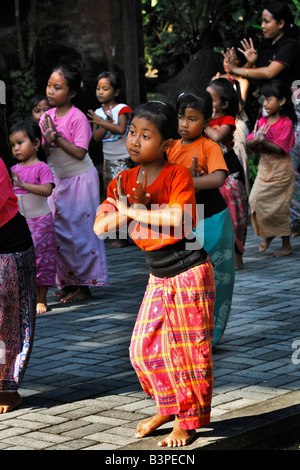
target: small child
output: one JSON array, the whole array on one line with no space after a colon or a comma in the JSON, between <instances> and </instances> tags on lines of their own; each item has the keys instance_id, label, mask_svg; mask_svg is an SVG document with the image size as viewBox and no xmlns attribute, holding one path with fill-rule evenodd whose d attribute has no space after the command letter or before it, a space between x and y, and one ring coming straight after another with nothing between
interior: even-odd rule
<instances>
[{"instance_id":1,"label":"small child","mask_svg":"<svg viewBox=\"0 0 300 470\"><path fill-rule=\"evenodd\" d=\"M289 153L295 142L294 129L297 119L293 104L291 100L291 92L281 80L271 80L262 86L261 90L263 98L264 107L267 113L267 117L262 117L256 124L254 130L247 138L246 142L250 149L258 148L260 158L257 175L252 188L249 199L251 210L251 219L256 235L263 237L263 241L259 244L259 250L263 252L268 248L274 237L278 236L282 238L282 247L272 255L275 256L285 256L293 253L290 241L291 230L290 225L290 205L294 192L294 176L293 163Z\"/></svg>"},{"instance_id":2,"label":"small child","mask_svg":"<svg viewBox=\"0 0 300 470\"><path fill-rule=\"evenodd\" d=\"M213 114L212 119L205 128L206 135L220 145L223 150L226 163L230 173L223 186L220 190L230 210L231 215L235 231L235 270L243 269L243 254L245 250L245 246L248 220L248 198L245 185L245 175L241 164L233 148L234 143L235 120L238 110L238 96L231 83L226 78L220 78L211 81L206 90L211 94L213 101Z\"/></svg>"},{"instance_id":3,"label":"small child","mask_svg":"<svg viewBox=\"0 0 300 470\"><path fill-rule=\"evenodd\" d=\"M10 129L10 141L12 148L13 155L20 162L11 168L14 186L14 191L18 198L19 210L22 215L26 218L32 237L36 254L37 272L37 284L38 294L36 311L39 314L47 312L47 298L48 286L55 286L56 264L56 244L54 222L53 217L46 198L52 194L54 184L53 175L48 165L39 159L41 139L41 133L39 125L32 120L17 123Z\"/></svg>"},{"instance_id":4,"label":"small child","mask_svg":"<svg viewBox=\"0 0 300 470\"><path fill-rule=\"evenodd\" d=\"M39 124L40 119L43 113L50 109L50 106L46 95L39 94L32 97L29 102L31 118L36 122Z\"/></svg>"},{"instance_id":5,"label":"small child","mask_svg":"<svg viewBox=\"0 0 300 470\"><path fill-rule=\"evenodd\" d=\"M212 354L213 312L215 293L213 269L207 254L195 239L192 229L196 222L196 211L195 192L192 177L187 168L167 162L163 156L177 134L177 114L171 106L161 102L152 102L140 106L135 112L127 139L127 147L132 160L141 165L124 171L108 185L107 199L101 206L95 221L94 231L99 236L127 223L134 242L145 252L151 274L131 339L130 357L144 391L154 399L157 407L157 414L139 423L136 432L136 437L141 438L151 433L161 425L174 420L174 426L170 435L159 442L159 446L179 447L190 443L196 433L196 428L209 424L212 390ZM128 197L133 204L129 206ZM192 221L186 225L185 220Z\"/></svg>"},{"instance_id":6,"label":"small child","mask_svg":"<svg viewBox=\"0 0 300 470\"><path fill-rule=\"evenodd\" d=\"M118 175L120 171L133 167L133 164L128 154L126 147L126 140L130 118L132 113L132 109L124 103L117 103L116 100L120 92L121 86L121 80L119 76L116 72L109 72L105 71L100 74L97 79L96 96L102 106L95 111L89 110L87 114L90 120L93 124L93 137L97 142L102 140L104 161L103 164L103 172L104 194L106 194L108 185L111 180ZM119 238L108 246L111 248L120 248L127 245L127 240Z\"/></svg>"}]
</instances>

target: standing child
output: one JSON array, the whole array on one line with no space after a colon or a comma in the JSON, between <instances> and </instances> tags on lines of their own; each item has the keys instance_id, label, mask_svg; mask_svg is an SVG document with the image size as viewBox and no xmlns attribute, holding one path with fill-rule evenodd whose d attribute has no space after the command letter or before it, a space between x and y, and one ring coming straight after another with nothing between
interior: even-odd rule
<instances>
[{"instance_id":1,"label":"standing child","mask_svg":"<svg viewBox=\"0 0 300 470\"><path fill-rule=\"evenodd\" d=\"M151 273L143 302L133 332L130 348L131 360L145 392L154 398L158 413L137 425L136 438L144 437L165 423L175 419L173 430L170 435L159 442L159 446L177 447L188 444L196 433L195 429L210 422L210 410L213 378L211 341L213 330L213 311L215 292L212 265L205 251L194 238L192 229L196 221L195 191L191 174L185 167L168 163L163 156L177 134L177 114L171 106L160 102L153 102L140 106L134 115L127 139L127 149L133 161L141 164L137 167L124 171L108 185L107 199L101 206L96 218L94 229L98 236L123 224L129 223L129 230L134 241L146 254L146 259ZM128 197L134 204L129 206Z\"/></svg>"},{"instance_id":2,"label":"standing child","mask_svg":"<svg viewBox=\"0 0 300 470\"><path fill-rule=\"evenodd\" d=\"M249 88L249 80L231 72L228 66L228 59L230 52L234 58L234 62L239 68L245 61L245 57L238 49L234 47L230 49L227 48L223 53L223 62L224 74L218 73L212 80L219 78L224 78L230 81L238 95L239 107L235 120L235 124L236 128L234 134L234 150L242 165L245 177L245 183L247 194L248 196L250 191L249 180L249 159L248 150L245 141L250 132L248 127L249 123L249 119L245 111Z\"/></svg>"},{"instance_id":3,"label":"standing child","mask_svg":"<svg viewBox=\"0 0 300 470\"><path fill-rule=\"evenodd\" d=\"M18 198L19 210L21 214L25 217L31 233L35 249L37 268L37 285L38 293L36 310L38 314L47 312L47 298L48 286L55 286L56 262L56 246L54 222L53 217L48 204L47 199L52 193L54 185L53 176L49 166L44 162L40 160L41 144L41 131L39 125L35 122L31 120L17 123L11 128L9 137L14 157L20 162L11 168L14 186L14 191Z\"/></svg>"},{"instance_id":4,"label":"standing child","mask_svg":"<svg viewBox=\"0 0 300 470\"><path fill-rule=\"evenodd\" d=\"M178 131L182 138L175 141L174 145L168 150L168 161L180 164L192 169L194 183L196 191L196 201L198 205L204 207L204 220L200 220L195 230L198 239L208 253L214 265L214 272L216 291L216 297L214 309L214 331L212 345L217 346L226 328L231 308L235 274L234 267L234 230L229 210L219 190L224 183L228 174L228 170L220 146L203 135L203 131L212 114L212 99L209 93L205 91L200 97L193 94L184 93L179 96L176 107L178 112L179 122Z\"/></svg>"},{"instance_id":5,"label":"standing child","mask_svg":"<svg viewBox=\"0 0 300 470\"><path fill-rule=\"evenodd\" d=\"M87 151L91 136L90 125L85 115L71 103L80 87L81 78L77 70L71 67L61 66L54 69L49 79L46 91L49 104L54 106L41 117L41 124L44 134L45 141L44 145L49 164L53 171L55 187L50 199L50 207L54 215L58 253L57 258L57 283L60 290L57 295L64 302L79 301L91 297L89 286L103 286L108 285L108 275L104 242L95 236L93 232L93 215L100 203L99 175Z\"/></svg>"},{"instance_id":6,"label":"standing child","mask_svg":"<svg viewBox=\"0 0 300 470\"><path fill-rule=\"evenodd\" d=\"M206 135L220 145L223 150L226 163L230 173L224 184L220 190L230 210L235 232L235 270L243 268L243 261L242 257L245 250L245 246L248 220L248 199L245 184L245 175L241 164L233 148L234 143L235 120L238 110L238 97L231 83L225 77L210 81L207 90L211 95L213 100L213 114L212 119L205 128Z\"/></svg>"},{"instance_id":7,"label":"standing child","mask_svg":"<svg viewBox=\"0 0 300 470\"><path fill-rule=\"evenodd\" d=\"M40 94L36 95L31 98L29 103L30 107L30 111L31 117L35 122L39 123L41 117L46 111L50 109L50 106L48 102L47 97L46 95L45 95Z\"/></svg>"},{"instance_id":8,"label":"standing child","mask_svg":"<svg viewBox=\"0 0 300 470\"><path fill-rule=\"evenodd\" d=\"M14 193L9 173L4 161L0 158L0 414L9 412L21 405L22 400L18 391L27 368L33 344L36 316L36 265L34 249L31 234L25 219L18 211L18 201Z\"/></svg>"},{"instance_id":9,"label":"standing child","mask_svg":"<svg viewBox=\"0 0 300 470\"><path fill-rule=\"evenodd\" d=\"M119 75L114 72L106 72L101 73L97 79L96 96L98 100L102 105L95 112L89 109L88 116L93 124L93 137L97 142L101 140L103 147L103 158L104 156L103 169L104 193L106 195L108 183L119 174L121 170L132 168L133 164L128 154L126 146L126 140L129 121L132 113L132 109L124 103L117 103L116 100L120 92L121 86L121 81ZM127 245L127 240L119 239L110 244L110 248L119 248Z\"/></svg>"},{"instance_id":10,"label":"standing child","mask_svg":"<svg viewBox=\"0 0 300 470\"><path fill-rule=\"evenodd\" d=\"M247 145L252 149L258 147L260 158L257 175L251 191L249 201L251 209L251 219L256 235L263 237L263 241L259 244L259 251L265 251L274 237L278 236L282 238L282 247L272 255L275 256L284 256L292 253L292 248L290 242L291 231L290 226L290 205L294 191L294 177L293 164L289 153L294 144L294 129L297 119L291 99L291 92L281 80L271 80L262 86L262 93L264 101L264 107L268 115L258 121L253 132L247 138Z\"/></svg>"}]
</instances>

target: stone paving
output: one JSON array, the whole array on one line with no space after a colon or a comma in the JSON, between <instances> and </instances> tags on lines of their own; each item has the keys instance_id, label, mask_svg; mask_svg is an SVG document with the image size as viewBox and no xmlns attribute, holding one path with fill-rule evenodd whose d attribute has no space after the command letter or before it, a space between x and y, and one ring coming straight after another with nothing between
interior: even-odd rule
<instances>
[{"instance_id":1,"label":"stone paving","mask_svg":"<svg viewBox=\"0 0 300 470\"><path fill-rule=\"evenodd\" d=\"M156 450L159 437L169 432L170 425L165 425L153 436L138 440L133 436L137 423L155 413L155 407L151 399L143 393L129 360L128 349L132 330L148 277L144 254L133 245L117 250L107 250L111 286L104 288L93 288L93 299L73 305L62 305L54 299L53 288L49 293L50 312L38 316L33 353L20 392L23 398L22 406L13 412L0 416L0 450L98 450L113 451ZM283 258L272 258L272 252L281 245L276 238L264 254L257 251L259 240L254 237L252 227L249 226L244 260L245 268L236 273L232 310L227 328L221 342L214 352L214 388L212 404L212 422L210 426L199 431L189 450L205 448L232 448L241 446L233 438L247 432L250 439L254 429L257 437L263 423L269 425L270 420L288 420L289 427L296 414L299 424L300 382L300 313L299 290L300 268L300 237L292 240L294 254Z\"/></svg>"}]
</instances>

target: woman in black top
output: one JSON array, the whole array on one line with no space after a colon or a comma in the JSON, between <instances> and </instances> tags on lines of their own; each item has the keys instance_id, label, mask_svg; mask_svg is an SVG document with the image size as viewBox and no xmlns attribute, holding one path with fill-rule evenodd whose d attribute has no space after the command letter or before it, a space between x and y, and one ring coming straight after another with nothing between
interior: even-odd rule
<instances>
[{"instance_id":1,"label":"woman in black top","mask_svg":"<svg viewBox=\"0 0 300 470\"><path fill-rule=\"evenodd\" d=\"M245 56L248 62L242 67L236 67L234 61L234 49L229 50L228 66L233 73L245 78L256 80L259 87L266 81L274 78L284 80L289 86L300 77L299 56L299 46L292 34L292 26L293 18L288 6L282 2L276 1L271 1L262 12L262 32L265 40L256 52L252 39L241 41L244 49L239 49Z\"/></svg>"}]
</instances>

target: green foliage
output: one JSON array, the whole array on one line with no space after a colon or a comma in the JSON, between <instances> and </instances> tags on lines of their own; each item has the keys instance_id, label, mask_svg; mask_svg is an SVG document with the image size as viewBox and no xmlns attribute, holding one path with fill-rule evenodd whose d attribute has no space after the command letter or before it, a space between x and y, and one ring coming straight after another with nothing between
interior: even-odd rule
<instances>
[{"instance_id":1,"label":"green foliage","mask_svg":"<svg viewBox=\"0 0 300 470\"><path fill-rule=\"evenodd\" d=\"M249 178L250 186L252 186L257 175L259 161L260 155L256 153L251 153L249 159Z\"/></svg>"},{"instance_id":2,"label":"green foliage","mask_svg":"<svg viewBox=\"0 0 300 470\"><path fill-rule=\"evenodd\" d=\"M11 95L19 98L13 101L12 112L8 118L11 124L28 118L30 109L29 108L29 100L31 96L35 94L36 90L36 85L34 77L32 70L24 71L19 70L15 70L10 72L10 83L11 91Z\"/></svg>"},{"instance_id":3,"label":"green foliage","mask_svg":"<svg viewBox=\"0 0 300 470\"><path fill-rule=\"evenodd\" d=\"M299 27L300 27L300 1L298 0L293 0L291 5L290 6L292 12L294 16L294 24Z\"/></svg>"}]
</instances>

